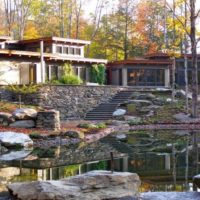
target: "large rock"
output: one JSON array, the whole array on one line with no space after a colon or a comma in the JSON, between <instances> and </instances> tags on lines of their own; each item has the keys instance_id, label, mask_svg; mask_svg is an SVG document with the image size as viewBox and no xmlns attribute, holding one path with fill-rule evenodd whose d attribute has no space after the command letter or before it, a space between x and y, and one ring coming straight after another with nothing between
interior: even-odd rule
<instances>
[{"instance_id":1,"label":"large rock","mask_svg":"<svg viewBox=\"0 0 200 200\"><path fill-rule=\"evenodd\" d=\"M128 139L127 134L126 134L120 133L122 134L117 134L116 137L116 139L122 141L123 142L127 142Z\"/></svg>"},{"instance_id":2,"label":"large rock","mask_svg":"<svg viewBox=\"0 0 200 200\"><path fill-rule=\"evenodd\" d=\"M4 146L8 147L19 146L19 145L26 148L27 149L32 148L33 144L33 142L28 135L22 133L10 132L0 132L0 143Z\"/></svg>"},{"instance_id":3,"label":"large rock","mask_svg":"<svg viewBox=\"0 0 200 200\"><path fill-rule=\"evenodd\" d=\"M36 126L35 121L31 120L19 120L21 121L17 121L13 123L12 122L9 126L11 127L18 128L34 128Z\"/></svg>"},{"instance_id":4,"label":"large rock","mask_svg":"<svg viewBox=\"0 0 200 200\"><path fill-rule=\"evenodd\" d=\"M140 100L153 100L157 97L151 93L144 93L146 94L142 94L138 95L139 96L135 99Z\"/></svg>"},{"instance_id":5,"label":"large rock","mask_svg":"<svg viewBox=\"0 0 200 200\"><path fill-rule=\"evenodd\" d=\"M115 199L122 198L128 196L138 196L138 191L140 184L140 180L137 174L130 173L126 172L121 173L117 172L112 173L107 171L95 171L84 174L76 176L71 178L64 179L59 181L52 181L23 183L14 183L8 186L9 190L16 197L21 200L53 200L57 199L62 200L96 200Z\"/></svg>"},{"instance_id":6,"label":"large rock","mask_svg":"<svg viewBox=\"0 0 200 200\"><path fill-rule=\"evenodd\" d=\"M1 155L0 156L0 161L10 161L15 160L22 159L28 156L31 152L32 151L22 150L20 151L12 151L8 153Z\"/></svg>"},{"instance_id":7,"label":"large rock","mask_svg":"<svg viewBox=\"0 0 200 200\"><path fill-rule=\"evenodd\" d=\"M122 109L118 109L114 112L113 113L113 117L120 117L125 115L126 114L126 110Z\"/></svg>"},{"instance_id":8,"label":"large rock","mask_svg":"<svg viewBox=\"0 0 200 200\"><path fill-rule=\"evenodd\" d=\"M129 99L128 104L136 104L138 106L148 106L152 105L152 102L148 100L130 100Z\"/></svg>"},{"instance_id":9,"label":"large rock","mask_svg":"<svg viewBox=\"0 0 200 200\"><path fill-rule=\"evenodd\" d=\"M37 111L33 109L29 108L22 108L20 109L16 109L13 113L13 117L18 120L31 119L35 119L37 116Z\"/></svg>"},{"instance_id":10,"label":"large rock","mask_svg":"<svg viewBox=\"0 0 200 200\"><path fill-rule=\"evenodd\" d=\"M7 126L11 123L15 121L11 114L4 112L0 112L0 124L5 125L3 126Z\"/></svg>"}]
</instances>

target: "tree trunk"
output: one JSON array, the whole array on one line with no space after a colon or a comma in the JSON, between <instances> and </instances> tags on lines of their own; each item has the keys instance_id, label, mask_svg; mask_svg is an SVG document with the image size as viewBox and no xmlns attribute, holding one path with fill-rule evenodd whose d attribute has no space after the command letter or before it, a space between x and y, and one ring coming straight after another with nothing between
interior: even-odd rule
<instances>
[{"instance_id":1,"label":"tree trunk","mask_svg":"<svg viewBox=\"0 0 200 200\"><path fill-rule=\"evenodd\" d=\"M191 27L190 36L191 44L192 62L192 116L193 118L197 118L198 116L198 104L197 106L198 100L198 76L197 59L197 50L196 33L196 17L195 0L190 0L190 5L191 15L190 19Z\"/></svg>"}]
</instances>

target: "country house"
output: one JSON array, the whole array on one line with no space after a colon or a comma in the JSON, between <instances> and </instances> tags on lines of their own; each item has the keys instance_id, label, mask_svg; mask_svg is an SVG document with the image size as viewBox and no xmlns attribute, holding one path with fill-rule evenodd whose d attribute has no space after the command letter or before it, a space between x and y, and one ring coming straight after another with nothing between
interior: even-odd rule
<instances>
[{"instance_id":1,"label":"country house","mask_svg":"<svg viewBox=\"0 0 200 200\"><path fill-rule=\"evenodd\" d=\"M144 56L146 57L129 60L126 60L109 62L107 66L108 74L108 84L113 85L130 86L139 87L137 86L154 87L170 87L172 83L172 70L173 60L165 53L155 53ZM175 59L176 64L175 65L175 81L178 86L185 86L185 77L184 56L182 55ZM191 84L192 80L191 54L187 54L187 62L188 70L187 68L188 80L189 84ZM200 55L198 55L198 76L200 81Z\"/></svg>"},{"instance_id":2,"label":"country house","mask_svg":"<svg viewBox=\"0 0 200 200\"><path fill-rule=\"evenodd\" d=\"M75 72L82 80L86 81L90 81L89 72L89 68L94 64L106 64L107 60L102 59L98 59L86 58L84 55L84 50L86 45L90 45L90 41L81 40L75 39L69 39L57 37L49 37L34 39L18 41L12 39L8 37L0 37L0 84L20 84L39 83L43 83L50 80L54 79L58 79L62 74L62 66L66 63L70 63L73 67Z\"/></svg>"}]
</instances>

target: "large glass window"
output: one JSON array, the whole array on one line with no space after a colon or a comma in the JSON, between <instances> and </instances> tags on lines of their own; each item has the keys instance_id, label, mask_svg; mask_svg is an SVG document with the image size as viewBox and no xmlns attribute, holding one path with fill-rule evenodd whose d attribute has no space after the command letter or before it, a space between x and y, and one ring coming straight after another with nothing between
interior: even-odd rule
<instances>
[{"instance_id":1,"label":"large glass window","mask_svg":"<svg viewBox=\"0 0 200 200\"><path fill-rule=\"evenodd\" d=\"M58 53L62 53L62 46L56 46L56 52Z\"/></svg>"},{"instance_id":2,"label":"large glass window","mask_svg":"<svg viewBox=\"0 0 200 200\"><path fill-rule=\"evenodd\" d=\"M128 85L131 86L164 86L165 82L164 71L164 69L128 69Z\"/></svg>"}]
</instances>

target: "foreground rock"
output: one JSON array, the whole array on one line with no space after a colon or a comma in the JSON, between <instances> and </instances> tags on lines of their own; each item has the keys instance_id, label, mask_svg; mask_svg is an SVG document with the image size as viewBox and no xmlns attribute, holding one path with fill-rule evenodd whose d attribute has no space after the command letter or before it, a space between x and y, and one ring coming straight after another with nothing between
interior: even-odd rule
<instances>
[{"instance_id":1,"label":"foreground rock","mask_svg":"<svg viewBox=\"0 0 200 200\"><path fill-rule=\"evenodd\" d=\"M10 161L19 159L26 158L31 152L32 151L22 150L20 151L12 151L8 153L1 155L0 156L0 161Z\"/></svg>"},{"instance_id":2,"label":"foreground rock","mask_svg":"<svg viewBox=\"0 0 200 200\"><path fill-rule=\"evenodd\" d=\"M11 127L18 128L34 128L36 125L34 121L32 120L19 120L21 121L17 121L13 123L12 122L9 126Z\"/></svg>"},{"instance_id":3,"label":"foreground rock","mask_svg":"<svg viewBox=\"0 0 200 200\"><path fill-rule=\"evenodd\" d=\"M31 119L35 119L37 116L37 111L33 109L29 108L22 108L20 109L16 109L13 113L13 117L18 120Z\"/></svg>"},{"instance_id":4,"label":"foreground rock","mask_svg":"<svg viewBox=\"0 0 200 200\"><path fill-rule=\"evenodd\" d=\"M138 175L136 174L126 172L124 173L120 173L116 172L112 173L107 171L93 171L88 173L70 178L65 179L58 181L35 182L27 183L15 183L8 186L10 192L20 200L53 200L57 199L62 200L92 200L115 199L122 198L128 196L138 196L138 190L140 185L140 181Z\"/></svg>"},{"instance_id":5,"label":"foreground rock","mask_svg":"<svg viewBox=\"0 0 200 200\"><path fill-rule=\"evenodd\" d=\"M10 123L14 122L14 118L12 118L12 115L8 113L2 112L0 112L0 124L4 126L8 126Z\"/></svg>"},{"instance_id":6,"label":"foreground rock","mask_svg":"<svg viewBox=\"0 0 200 200\"><path fill-rule=\"evenodd\" d=\"M0 143L4 146L9 147L20 146L26 148L24 149L28 149L32 148L33 144L33 142L28 135L22 134L24 133L8 132L0 132Z\"/></svg>"}]
</instances>

